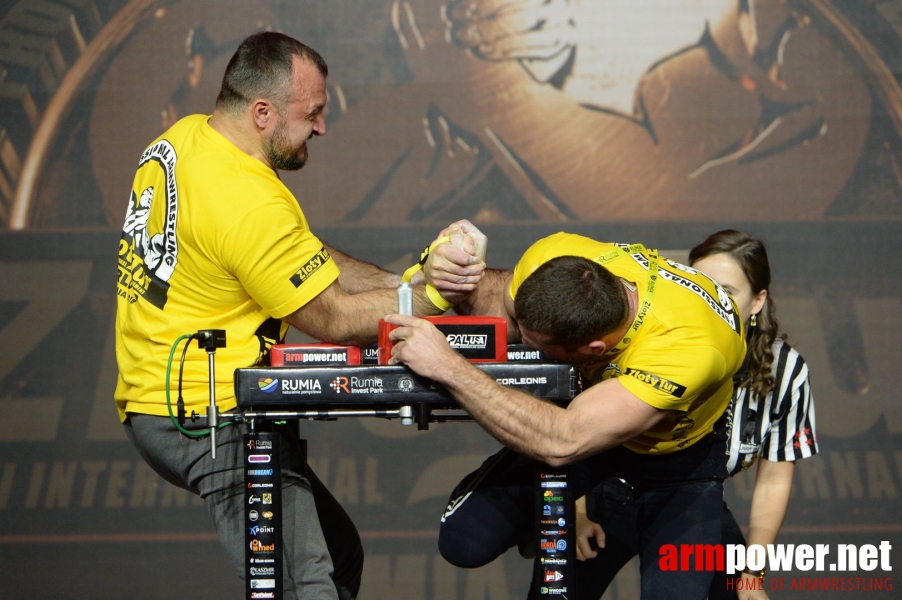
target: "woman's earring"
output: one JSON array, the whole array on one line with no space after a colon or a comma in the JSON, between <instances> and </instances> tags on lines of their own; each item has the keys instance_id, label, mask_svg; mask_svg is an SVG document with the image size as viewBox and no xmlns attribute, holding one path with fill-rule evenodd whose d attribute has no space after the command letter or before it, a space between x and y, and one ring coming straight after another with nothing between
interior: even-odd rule
<instances>
[{"instance_id":1,"label":"woman's earring","mask_svg":"<svg viewBox=\"0 0 902 600\"><path fill-rule=\"evenodd\" d=\"M757 323L757 316L756 314L752 314L750 320L750 327L756 327Z\"/></svg>"}]
</instances>

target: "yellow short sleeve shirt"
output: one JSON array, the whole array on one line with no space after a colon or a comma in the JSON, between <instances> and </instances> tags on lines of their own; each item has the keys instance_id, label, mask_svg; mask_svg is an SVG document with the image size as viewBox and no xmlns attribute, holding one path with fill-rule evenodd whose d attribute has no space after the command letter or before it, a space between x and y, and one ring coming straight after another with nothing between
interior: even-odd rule
<instances>
[{"instance_id":1,"label":"yellow short sleeve shirt","mask_svg":"<svg viewBox=\"0 0 902 600\"><path fill-rule=\"evenodd\" d=\"M178 337L205 329L225 329L228 346L216 352L216 403L224 410L235 407L233 373L236 368L251 366L264 358L270 346L285 335L288 325L280 320L303 306L336 280L340 271L320 240L312 234L297 201L271 168L246 154L209 126L207 115L193 115L179 121L145 150L139 161L119 246L117 294L116 346L119 375L115 398L122 420L127 412L165 415L165 372L170 348ZM186 408L203 413L208 400L207 354L193 342L187 357L183 385Z\"/></svg>"},{"instance_id":2,"label":"yellow short sleeve shirt","mask_svg":"<svg viewBox=\"0 0 902 600\"><path fill-rule=\"evenodd\" d=\"M719 285L702 273L655 254L640 245L602 243L579 235L558 233L538 241L526 251L514 270L510 293L512 300L523 281L545 262L560 256L580 256L600 263L615 275L635 285L638 291L640 311L644 303L650 302L639 327L624 350L612 358L580 366L581 373L592 384L615 377L628 390L641 400L657 408L670 411L669 416L650 430L624 444L633 451L644 453L670 453L689 446L711 431L729 403L732 392L732 376L740 366L745 353L741 319L730 297ZM658 276L651 291L648 286L650 265L656 265Z\"/></svg>"}]
</instances>

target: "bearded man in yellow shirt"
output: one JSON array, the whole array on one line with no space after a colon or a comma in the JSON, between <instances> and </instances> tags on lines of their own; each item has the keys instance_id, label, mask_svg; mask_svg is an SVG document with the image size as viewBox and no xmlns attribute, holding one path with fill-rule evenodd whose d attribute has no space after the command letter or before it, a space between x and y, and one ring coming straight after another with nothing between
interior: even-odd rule
<instances>
[{"instance_id":1,"label":"bearded man in yellow shirt","mask_svg":"<svg viewBox=\"0 0 902 600\"><path fill-rule=\"evenodd\" d=\"M268 363L269 348L285 337L289 324L317 339L338 344L372 344L377 338L378 319L396 309L398 276L353 259L324 244L311 231L297 201L278 176L277 170L299 170L308 158L307 140L325 134L327 64L316 51L285 35L265 31L244 39L228 65L213 114L183 117L146 149L139 161L120 242L117 293L116 349L119 372L115 401L127 434L148 464L166 480L201 496L211 513L221 542L241 575L244 571L243 460L242 427L226 427L217 433L217 460L211 460L209 440L183 436L169 416L166 366L171 347L183 335L210 329L226 330L228 345L217 352L217 381L210 383L206 352L196 347L186 353L182 390L186 412L204 414L209 385L214 385L219 410L235 409L234 369ZM360 585L362 551L357 531L341 507L309 470L298 441L285 430L282 461L284 591L294 597L316 599L354 598ZM439 315L477 284L485 265L471 251L481 235L467 223L457 223L467 251L447 243L437 246L426 266L434 286L414 286L414 313Z\"/></svg>"}]
</instances>

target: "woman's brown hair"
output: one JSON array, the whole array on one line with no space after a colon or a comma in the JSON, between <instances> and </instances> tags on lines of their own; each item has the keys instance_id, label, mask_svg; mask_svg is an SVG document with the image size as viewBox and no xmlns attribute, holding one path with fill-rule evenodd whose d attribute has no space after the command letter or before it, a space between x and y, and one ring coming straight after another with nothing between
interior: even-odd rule
<instances>
[{"instance_id":1,"label":"woman's brown hair","mask_svg":"<svg viewBox=\"0 0 902 600\"><path fill-rule=\"evenodd\" d=\"M728 254L737 262L750 285L753 295L769 289L771 274L766 250L762 242L743 232L732 230L724 230L713 234L690 251L689 256L690 265L706 257L716 254ZM770 393L775 384L771 368L774 360L772 345L776 339L779 326L776 316L776 309L769 294L761 310L756 317L757 325L747 329L747 357L743 369L739 374L739 385L749 387L754 395L763 397Z\"/></svg>"}]
</instances>

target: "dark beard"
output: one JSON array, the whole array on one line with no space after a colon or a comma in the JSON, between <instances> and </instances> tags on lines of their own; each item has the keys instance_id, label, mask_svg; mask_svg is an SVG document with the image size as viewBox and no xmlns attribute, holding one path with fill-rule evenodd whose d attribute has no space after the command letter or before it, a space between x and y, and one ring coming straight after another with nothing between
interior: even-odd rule
<instances>
[{"instance_id":1,"label":"dark beard","mask_svg":"<svg viewBox=\"0 0 902 600\"><path fill-rule=\"evenodd\" d=\"M265 140L263 148L264 153L267 159L274 168L278 170L292 171L301 169L306 161L306 157L299 156L300 147L292 149L288 147L288 141L284 125L280 118L279 123L271 136Z\"/></svg>"}]
</instances>

